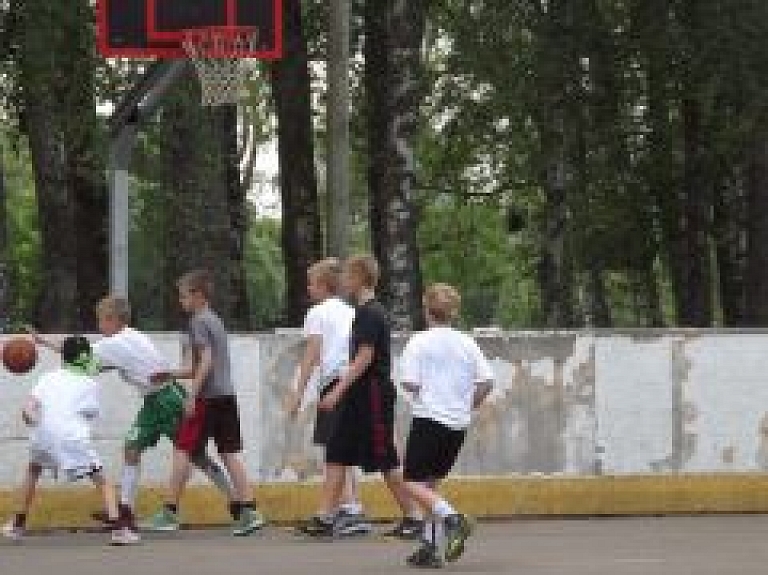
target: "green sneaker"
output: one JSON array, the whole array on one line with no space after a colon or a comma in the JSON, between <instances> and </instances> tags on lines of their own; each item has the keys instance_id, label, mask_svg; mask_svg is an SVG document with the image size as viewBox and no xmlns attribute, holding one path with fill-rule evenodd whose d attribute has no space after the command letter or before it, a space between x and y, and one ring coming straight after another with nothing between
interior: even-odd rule
<instances>
[{"instance_id":1,"label":"green sneaker","mask_svg":"<svg viewBox=\"0 0 768 575\"><path fill-rule=\"evenodd\" d=\"M232 534L235 536L248 536L261 529L265 526L266 522L264 518L259 512L252 508L247 507L242 509L239 519L235 520L233 525Z\"/></svg>"},{"instance_id":2,"label":"green sneaker","mask_svg":"<svg viewBox=\"0 0 768 575\"><path fill-rule=\"evenodd\" d=\"M446 562L454 562L464 553L466 541L472 533L474 529L472 521L468 516L461 514L457 514L445 518L444 522L445 530L445 552L444 557Z\"/></svg>"},{"instance_id":3,"label":"green sneaker","mask_svg":"<svg viewBox=\"0 0 768 575\"><path fill-rule=\"evenodd\" d=\"M180 530L180 524L177 515L167 508L163 507L155 514L146 520L140 523L140 529L153 532L170 532Z\"/></svg>"}]
</instances>

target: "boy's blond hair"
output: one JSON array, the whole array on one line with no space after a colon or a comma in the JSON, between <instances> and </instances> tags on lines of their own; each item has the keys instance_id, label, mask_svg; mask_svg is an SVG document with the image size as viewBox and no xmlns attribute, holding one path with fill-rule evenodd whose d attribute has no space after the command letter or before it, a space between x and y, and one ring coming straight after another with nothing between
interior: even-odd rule
<instances>
[{"instance_id":1,"label":"boy's blond hair","mask_svg":"<svg viewBox=\"0 0 768 575\"><path fill-rule=\"evenodd\" d=\"M324 285L328 292L335 295L339 292L340 287L341 265L340 261L336 258L331 257L319 261L310 266L307 273L311 277L323 285Z\"/></svg>"},{"instance_id":2,"label":"boy's blond hair","mask_svg":"<svg viewBox=\"0 0 768 575\"><path fill-rule=\"evenodd\" d=\"M437 322L448 324L453 322L458 318L461 305L461 297L459 291L454 287L448 284L441 283L437 283L429 286L425 291L424 296L424 304L428 314Z\"/></svg>"},{"instance_id":3,"label":"boy's blond hair","mask_svg":"<svg viewBox=\"0 0 768 575\"><path fill-rule=\"evenodd\" d=\"M207 269L197 269L184 274L177 280L177 287L181 290L198 293L202 295L206 300L210 300L213 296L214 286L212 275Z\"/></svg>"},{"instance_id":4,"label":"boy's blond hair","mask_svg":"<svg viewBox=\"0 0 768 575\"><path fill-rule=\"evenodd\" d=\"M115 318L124 325L128 325L131 321L131 306L129 300L122 296L110 294L101 299L98 303L96 309L97 316L103 316Z\"/></svg>"},{"instance_id":5,"label":"boy's blond hair","mask_svg":"<svg viewBox=\"0 0 768 575\"><path fill-rule=\"evenodd\" d=\"M376 289L380 276L379 265L376 259L371 255L356 255L347 259L345 263L345 267L348 271L359 275L363 282L365 288Z\"/></svg>"}]
</instances>

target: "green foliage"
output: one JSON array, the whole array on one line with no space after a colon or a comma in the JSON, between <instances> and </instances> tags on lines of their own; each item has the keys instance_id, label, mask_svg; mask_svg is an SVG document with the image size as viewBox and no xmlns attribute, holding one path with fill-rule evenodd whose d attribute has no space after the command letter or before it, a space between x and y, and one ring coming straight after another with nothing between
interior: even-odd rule
<instances>
[{"instance_id":1,"label":"green foliage","mask_svg":"<svg viewBox=\"0 0 768 575\"><path fill-rule=\"evenodd\" d=\"M246 252L246 270L248 289L249 305L254 328L259 329L268 329L279 326L283 307L284 279L283 261L280 245L280 222L273 219L260 217L251 214L251 223L248 234Z\"/></svg>"},{"instance_id":2,"label":"green foliage","mask_svg":"<svg viewBox=\"0 0 768 575\"><path fill-rule=\"evenodd\" d=\"M12 301L9 315L12 322L31 321L35 316L35 311L42 286L41 259L41 242L35 193L34 176L26 142L16 134L9 138L10 134L0 127L0 143L7 195L8 237L8 264L10 269Z\"/></svg>"}]
</instances>

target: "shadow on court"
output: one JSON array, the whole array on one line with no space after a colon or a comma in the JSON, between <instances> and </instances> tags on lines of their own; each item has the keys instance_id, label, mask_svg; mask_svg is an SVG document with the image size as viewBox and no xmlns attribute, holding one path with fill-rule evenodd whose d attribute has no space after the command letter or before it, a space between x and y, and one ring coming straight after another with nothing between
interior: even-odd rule
<instances>
[{"instance_id":1,"label":"shadow on court","mask_svg":"<svg viewBox=\"0 0 768 575\"><path fill-rule=\"evenodd\" d=\"M710 516L699 517L620 519L520 521L480 524L461 561L446 567L445 572L474 573L600 575L681 575L765 574L768 563L768 516ZM73 575L209 575L231 573L257 573L287 575L346 573L411 573L402 562L414 545L379 537L372 537L331 542L298 538L286 529L270 528L263 533L246 539L235 539L224 530L188 531L163 535L146 535L144 545L131 548L111 548L105 544L105 536L79 533L30 536L20 544L0 542L0 573L17 573Z\"/></svg>"}]
</instances>

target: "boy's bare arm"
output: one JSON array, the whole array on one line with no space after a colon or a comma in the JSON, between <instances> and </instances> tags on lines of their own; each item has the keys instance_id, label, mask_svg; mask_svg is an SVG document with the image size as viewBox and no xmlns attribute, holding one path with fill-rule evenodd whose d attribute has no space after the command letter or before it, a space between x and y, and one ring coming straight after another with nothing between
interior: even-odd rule
<instances>
[{"instance_id":1,"label":"boy's bare arm","mask_svg":"<svg viewBox=\"0 0 768 575\"><path fill-rule=\"evenodd\" d=\"M321 360L322 348L322 337L319 335L312 335L307 338L303 355L299 365L296 387L288 409L290 415L295 417L299 412L304 394L312 373Z\"/></svg>"},{"instance_id":2,"label":"boy's bare arm","mask_svg":"<svg viewBox=\"0 0 768 575\"><path fill-rule=\"evenodd\" d=\"M493 383L490 381L484 381L482 382L477 382L475 385L475 389L473 397L472 408L476 409L482 405L488 396L491 392L493 388Z\"/></svg>"},{"instance_id":3,"label":"boy's bare arm","mask_svg":"<svg viewBox=\"0 0 768 575\"><path fill-rule=\"evenodd\" d=\"M375 348L371 345L361 345L346 371L341 376L338 383L334 386L333 390L329 393L318 403L318 407L328 410L333 409L352 384L359 379L372 363L375 355Z\"/></svg>"},{"instance_id":4,"label":"boy's bare arm","mask_svg":"<svg viewBox=\"0 0 768 575\"><path fill-rule=\"evenodd\" d=\"M206 379L209 375L212 369L213 363L212 349L207 346L200 349L199 359L192 371L192 375L187 386L190 397L194 398L199 394Z\"/></svg>"},{"instance_id":5,"label":"boy's bare arm","mask_svg":"<svg viewBox=\"0 0 768 575\"><path fill-rule=\"evenodd\" d=\"M31 325L26 325L28 326L24 326L24 330L31 336L36 344L45 347L54 351L54 352L61 353L61 343L47 338L42 335Z\"/></svg>"},{"instance_id":6,"label":"boy's bare arm","mask_svg":"<svg viewBox=\"0 0 768 575\"><path fill-rule=\"evenodd\" d=\"M298 385L297 390L299 394L303 395L312 373L316 366L320 363L322 350L322 337L318 335L312 335L307 338L303 355L299 365L299 375L297 383Z\"/></svg>"}]
</instances>

